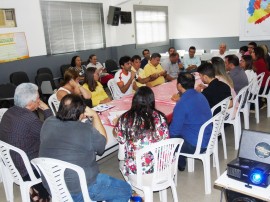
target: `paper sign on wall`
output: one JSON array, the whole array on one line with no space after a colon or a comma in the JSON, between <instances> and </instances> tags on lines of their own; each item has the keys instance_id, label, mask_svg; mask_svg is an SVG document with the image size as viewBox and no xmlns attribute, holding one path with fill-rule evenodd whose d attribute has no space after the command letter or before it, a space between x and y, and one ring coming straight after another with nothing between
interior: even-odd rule
<instances>
[{"instance_id":1,"label":"paper sign on wall","mask_svg":"<svg viewBox=\"0 0 270 202\"><path fill-rule=\"evenodd\" d=\"M27 58L29 58L29 53L26 39L25 34L24 32L19 32L17 33L12 33L0 34L0 63L11 62L9 61L19 60Z\"/></svg>"}]
</instances>

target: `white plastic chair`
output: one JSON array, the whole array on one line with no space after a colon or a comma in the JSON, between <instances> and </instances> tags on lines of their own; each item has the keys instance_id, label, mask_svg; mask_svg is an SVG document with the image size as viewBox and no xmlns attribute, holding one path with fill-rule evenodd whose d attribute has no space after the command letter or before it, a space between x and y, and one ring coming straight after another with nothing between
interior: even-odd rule
<instances>
[{"instance_id":1,"label":"white plastic chair","mask_svg":"<svg viewBox=\"0 0 270 202\"><path fill-rule=\"evenodd\" d=\"M54 115L55 117L56 115L56 114L59 108L60 103L57 98L56 93L55 93L51 95L48 100L49 107L50 107Z\"/></svg>"},{"instance_id":2,"label":"white plastic chair","mask_svg":"<svg viewBox=\"0 0 270 202\"><path fill-rule=\"evenodd\" d=\"M107 84L108 87L111 93L113 99L115 100L120 99L122 94L114 79L110 79Z\"/></svg>"},{"instance_id":3,"label":"white plastic chair","mask_svg":"<svg viewBox=\"0 0 270 202\"><path fill-rule=\"evenodd\" d=\"M8 108L2 108L0 109L0 123L5 112L8 110ZM2 182L2 174L0 169L0 184ZM0 163L1 164L1 163ZM1 165L0 165L1 166Z\"/></svg>"},{"instance_id":4,"label":"white plastic chair","mask_svg":"<svg viewBox=\"0 0 270 202\"><path fill-rule=\"evenodd\" d=\"M216 109L220 109L220 110L219 114L220 113L222 114L222 118L221 116L222 121L221 125L223 126L223 122L225 118L228 108L230 104L230 101L232 97L230 96L226 98L211 108L211 111L213 115ZM224 154L224 159L227 159L227 155L226 142L226 138L224 133L219 133L220 136L221 134L222 139Z\"/></svg>"},{"instance_id":5,"label":"white plastic chair","mask_svg":"<svg viewBox=\"0 0 270 202\"><path fill-rule=\"evenodd\" d=\"M2 118L4 114L8 109L9 108L1 108L0 111L0 123L2 119Z\"/></svg>"},{"instance_id":6,"label":"white plastic chair","mask_svg":"<svg viewBox=\"0 0 270 202\"><path fill-rule=\"evenodd\" d=\"M268 85L269 87L270 77L270 76L269 76L266 81L265 87L263 92L257 96L267 99L265 100L267 100L267 117L270 117L270 89L268 93L266 92L267 90Z\"/></svg>"},{"instance_id":7,"label":"white plastic chair","mask_svg":"<svg viewBox=\"0 0 270 202\"><path fill-rule=\"evenodd\" d=\"M243 113L244 123L244 127L245 129L249 129L249 124L250 108L250 103L248 103L248 98L250 97L254 83L252 79L249 84L247 90L245 94L245 99L242 104L242 108L240 109L241 110L239 111Z\"/></svg>"},{"instance_id":8,"label":"white plastic chair","mask_svg":"<svg viewBox=\"0 0 270 202\"><path fill-rule=\"evenodd\" d=\"M52 202L73 202L72 198L68 189L65 182L64 175L65 170L68 169L75 171L78 175L82 192L83 198L85 202L91 202L91 200L89 196L87 185L87 183L84 171L81 167L70 163L55 159L49 158L36 158L32 160L31 161L31 162L37 169L41 171L47 182L50 189L52 198Z\"/></svg>"},{"instance_id":9,"label":"white plastic chair","mask_svg":"<svg viewBox=\"0 0 270 202\"><path fill-rule=\"evenodd\" d=\"M137 175L128 175L128 182L134 187L144 192L146 202L153 202L153 191L159 191L162 201L167 201L167 188L171 186L174 202L178 202L175 180L176 175L177 171L177 167L180 150L184 141L180 138L174 138L172 139L168 139L160 141L156 143L151 144L137 151L136 150L136 155ZM142 160L143 156L150 152L154 155L154 159L152 160L154 168L154 172L150 174L143 174L142 165Z\"/></svg>"},{"instance_id":10,"label":"white plastic chair","mask_svg":"<svg viewBox=\"0 0 270 202\"><path fill-rule=\"evenodd\" d=\"M238 150L239 148L239 143L241 135L241 130L242 130L241 126L241 122L240 113L241 106L243 106L243 102L245 101L246 93L248 86L242 88L237 95L233 100L233 106L229 109L228 110L228 114L225 118L224 123L231 124L232 124L234 128L235 146L235 150ZM221 127L221 133L224 133L225 135L224 127Z\"/></svg>"},{"instance_id":11,"label":"white plastic chair","mask_svg":"<svg viewBox=\"0 0 270 202\"><path fill-rule=\"evenodd\" d=\"M259 122L259 103L258 96L265 73L264 72L260 74L257 76L257 80L253 81L252 90L250 96L250 98L249 96L247 102L249 106L248 106L250 109L250 103L253 103L255 106L255 115L257 125Z\"/></svg>"},{"instance_id":12,"label":"white plastic chair","mask_svg":"<svg viewBox=\"0 0 270 202\"><path fill-rule=\"evenodd\" d=\"M199 132L197 144L196 149L194 154L180 153L180 155L186 156L188 161L188 172L194 172L194 159L198 159L202 160L204 171L205 194L211 194L211 179L210 162L210 158L211 154L213 154L214 164L216 168L217 176L218 178L220 175L220 171L218 153L217 142L217 138L221 128L222 124L222 115L223 114L219 113L213 117L206 122L202 125ZM207 126L211 124L213 123L213 128L209 141L206 151L204 153L200 153L204 132Z\"/></svg>"},{"instance_id":13,"label":"white plastic chair","mask_svg":"<svg viewBox=\"0 0 270 202\"><path fill-rule=\"evenodd\" d=\"M32 186L41 182L41 179L36 177L32 169L31 165L27 156L25 152L18 148L8 144L2 141L0 141L0 156L2 160L1 163L1 171L3 174L3 180L6 197L8 201L14 201L13 188L13 183L14 183L20 186L21 195L22 199L23 202L30 202L30 196L29 191ZM15 152L20 155L23 161L28 173L31 180L32 181L23 181L22 177L17 169L14 164L10 154L10 150L11 151Z\"/></svg>"}]
</instances>

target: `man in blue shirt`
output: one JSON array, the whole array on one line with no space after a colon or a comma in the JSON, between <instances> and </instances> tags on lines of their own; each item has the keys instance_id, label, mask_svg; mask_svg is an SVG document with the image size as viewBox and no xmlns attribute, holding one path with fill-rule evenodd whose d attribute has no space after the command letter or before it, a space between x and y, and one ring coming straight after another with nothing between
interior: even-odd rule
<instances>
[{"instance_id":1,"label":"man in blue shirt","mask_svg":"<svg viewBox=\"0 0 270 202\"><path fill-rule=\"evenodd\" d=\"M196 149L197 141L200 128L204 123L212 117L211 109L205 96L198 92L194 89L195 79L192 74L185 72L179 74L177 81L177 88L180 95L180 99L177 103L174 109L172 121L169 130L171 138L184 138L184 143L181 149L181 153L188 153L193 154ZM212 126L209 125L206 129L203 138L201 148L201 152L205 151L207 147L209 139L211 135L212 130ZM182 172L185 168L186 164L186 160L184 156L180 156L178 163L178 169Z\"/></svg>"}]
</instances>

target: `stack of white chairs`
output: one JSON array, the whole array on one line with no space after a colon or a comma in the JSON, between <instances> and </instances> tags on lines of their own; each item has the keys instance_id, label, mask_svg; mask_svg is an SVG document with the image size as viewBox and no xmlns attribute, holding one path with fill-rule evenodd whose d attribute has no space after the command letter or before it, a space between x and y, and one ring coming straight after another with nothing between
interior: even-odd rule
<instances>
[{"instance_id":1,"label":"stack of white chairs","mask_svg":"<svg viewBox=\"0 0 270 202\"><path fill-rule=\"evenodd\" d=\"M269 86L270 78L270 76L269 76L266 81L265 87L266 86L261 94L258 95L259 97L264 98L267 100L267 117L270 117L270 89L268 93L267 91L267 86Z\"/></svg>"},{"instance_id":2,"label":"stack of white chairs","mask_svg":"<svg viewBox=\"0 0 270 202\"><path fill-rule=\"evenodd\" d=\"M51 192L52 201L60 202L73 202L71 195L66 185L64 175L65 170L68 169L76 172L78 175L84 201L85 202L91 202L91 200L89 196L87 185L87 183L84 170L79 166L70 163L55 159L49 158L36 158L31 161L31 162L37 169L37 170L41 171L47 182Z\"/></svg>"},{"instance_id":3,"label":"stack of white chairs","mask_svg":"<svg viewBox=\"0 0 270 202\"><path fill-rule=\"evenodd\" d=\"M18 148L8 144L2 141L0 141L0 156L1 164L0 168L3 175L2 177L5 191L7 200L10 201L14 201L13 187L13 183L14 183L20 186L21 195L22 199L23 202L30 202L30 197L29 193L30 189L32 186L41 182L41 179L36 177L32 169L31 165L27 156L25 152ZM11 150L14 154L14 152L18 155L20 155L23 161L28 173L31 180L32 181L24 181L21 176L19 172L15 166L10 154Z\"/></svg>"}]
</instances>

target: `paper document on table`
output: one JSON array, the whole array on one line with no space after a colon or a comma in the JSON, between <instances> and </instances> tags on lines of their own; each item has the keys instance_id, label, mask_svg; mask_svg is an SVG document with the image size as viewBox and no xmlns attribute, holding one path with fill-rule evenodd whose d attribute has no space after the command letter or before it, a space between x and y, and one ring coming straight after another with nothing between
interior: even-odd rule
<instances>
[{"instance_id":1,"label":"paper document on table","mask_svg":"<svg viewBox=\"0 0 270 202\"><path fill-rule=\"evenodd\" d=\"M97 105L97 106L92 108L93 110L98 112L102 112L114 107L114 105L101 104Z\"/></svg>"},{"instance_id":2,"label":"paper document on table","mask_svg":"<svg viewBox=\"0 0 270 202\"><path fill-rule=\"evenodd\" d=\"M127 111L128 110L123 110L121 111L109 112L109 114L108 118L111 124L114 125L113 120L119 117Z\"/></svg>"}]
</instances>

